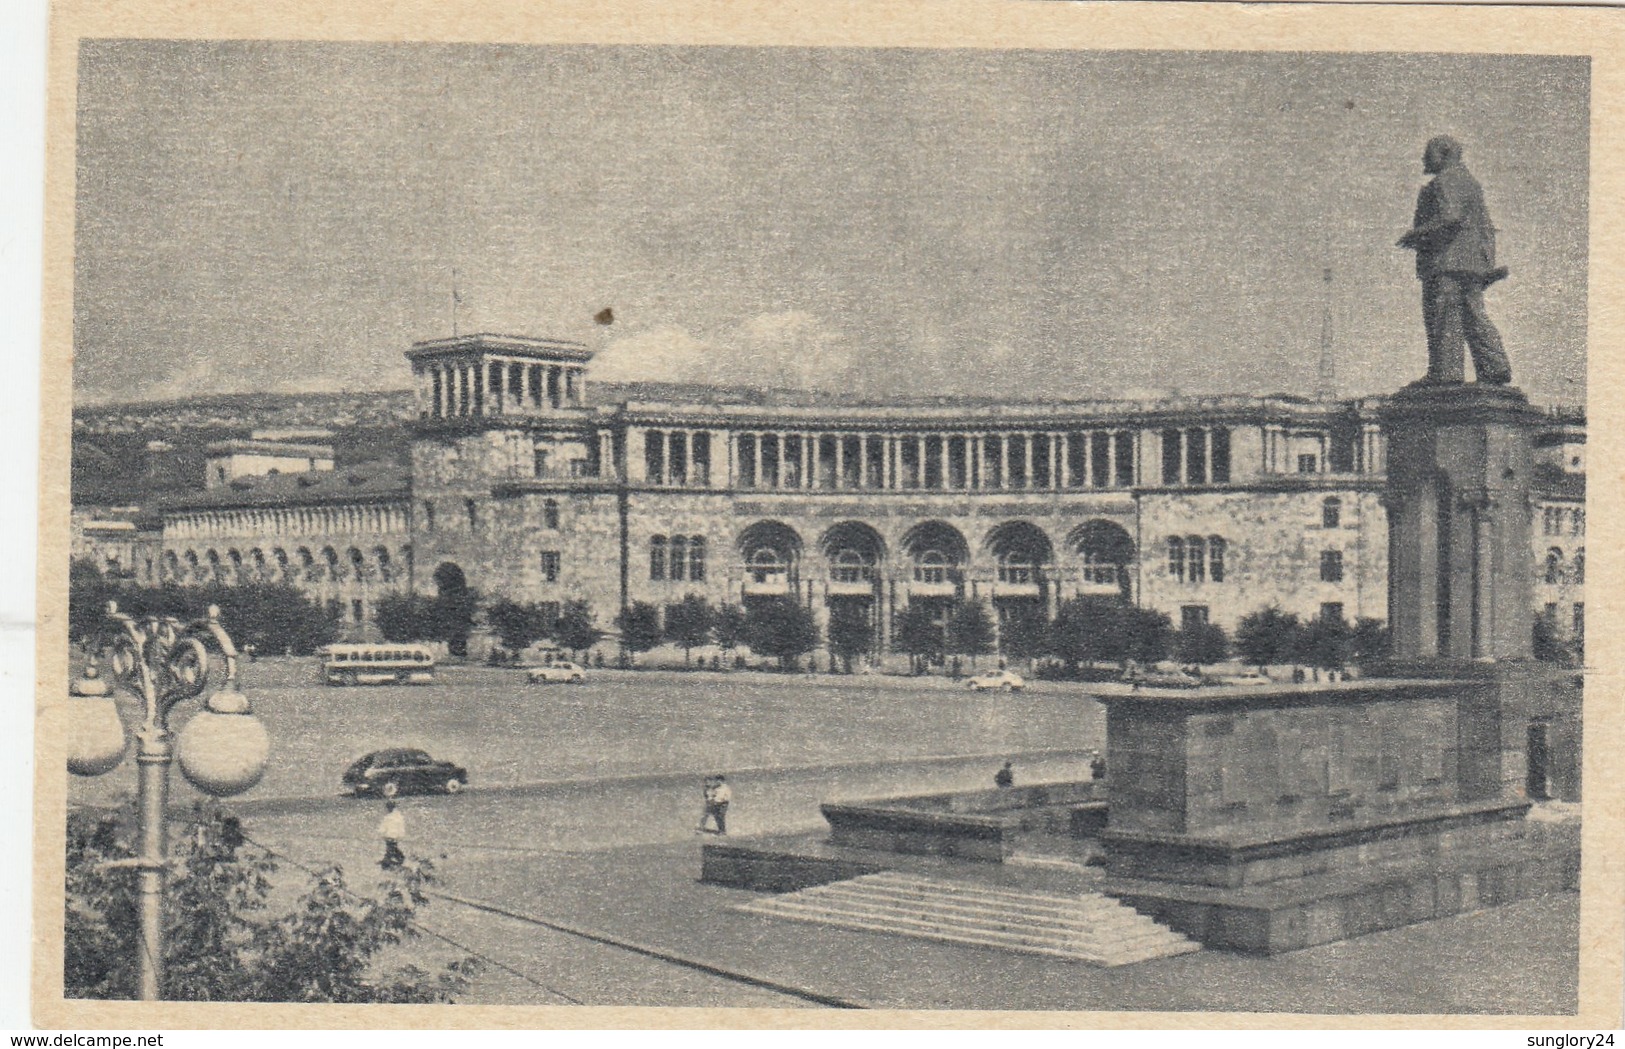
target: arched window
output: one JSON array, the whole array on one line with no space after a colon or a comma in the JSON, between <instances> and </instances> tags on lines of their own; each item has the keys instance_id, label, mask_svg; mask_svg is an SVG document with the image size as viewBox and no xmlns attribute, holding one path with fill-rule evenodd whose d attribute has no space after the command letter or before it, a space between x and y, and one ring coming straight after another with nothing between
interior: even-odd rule
<instances>
[{"instance_id":1,"label":"arched window","mask_svg":"<svg viewBox=\"0 0 1625 1049\"><path fill-rule=\"evenodd\" d=\"M654 580L664 580L666 576L666 562L667 540L663 534L651 537L649 552L649 579Z\"/></svg>"},{"instance_id":2,"label":"arched window","mask_svg":"<svg viewBox=\"0 0 1625 1049\"><path fill-rule=\"evenodd\" d=\"M1327 497L1322 504L1322 528L1335 528L1340 526L1342 502L1338 497Z\"/></svg>"},{"instance_id":3,"label":"arched window","mask_svg":"<svg viewBox=\"0 0 1625 1049\"><path fill-rule=\"evenodd\" d=\"M1220 536L1209 536L1208 541L1208 566L1210 579L1214 582L1223 582L1225 577L1225 567L1226 541Z\"/></svg>"},{"instance_id":4,"label":"arched window","mask_svg":"<svg viewBox=\"0 0 1625 1049\"><path fill-rule=\"evenodd\" d=\"M1177 582L1183 582L1185 578L1185 544L1182 537L1169 537L1168 542L1168 566L1169 572Z\"/></svg>"},{"instance_id":5,"label":"arched window","mask_svg":"<svg viewBox=\"0 0 1625 1049\"><path fill-rule=\"evenodd\" d=\"M868 583L872 577L872 566L859 551L847 548L835 553L831 560L830 581L840 583Z\"/></svg>"},{"instance_id":6,"label":"arched window","mask_svg":"<svg viewBox=\"0 0 1625 1049\"><path fill-rule=\"evenodd\" d=\"M557 530L559 526L559 509L558 500L549 498L543 502L544 527L550 530Z\"/></svg>"},{"instance_id":7,"label":"arched window","mask_svg":"<svg viewBox=\"0 0 1625 1049\"><path fill-rule=\"evenodd\" d=\"M1037 581L1036 569L1029 554L1017 551L1013 551L998 555L997 576L1000 582L1012 584L1031 584Z\"/></svg>"},{"instance_id":8,"label":"arched window","mask_svg":"<svg viewBox=\"0 0 1625 1049\"><path fill-rule=\"evenodd\" d=\"M1206 543L1202 536L1192 536L1187 539L1187 581L1191 583L1200 583L1205 580L1206 572Z\"/></svg>"},{"instance_id":9,"label":"arched window","mask_svg":"<svg viewBox=\"0 0 1625 1049\"><path fill-rule=\"evenodd\" d=\"M921 552L918 557L914 569L914 581L924 584L942 584L948 582L949 559L939 550L932 549Z\"/></svg>"},{"instance_id":10,"label":"arched window","mask_svg":"<svg viewBox=\"0 0 1625 1049\"><path fill-rule=\"evenodd\" d=\"M368 574L367 567L364 556L358 548L352 547L347 551L352 577L357 580L364 580Z\"/></svg>"},{"instance_id":11,"label":"arched window","mask_svg":"<svg viewBox=\"0 0 1625 1049\"><path fill-rule=\"evenodd\" d=\"M435 511L434 504L428 500L423 503L424 523L425 531L433 531L435 527Z\"/></svg>"},{"instance_id":12,"label":"arched window","mask_svg":"<svg viewBox=\"0 0 1625 1049\"><path fill-rule=\"evenodd\" d=\"M340 562L336 551L331 547L325 547L322 552L322 556L328 579L336 581L340 579Z\"/></svg>"},{"instance_id":13,"label":"arched window","mask_svg":"<svg viewBox=\"0 0 1625 1049\"><path fill-rule=\"evenodd\" d=\"M1555 547L1548 550L1545 561L1545 583L1555 585L1560 582L1562 571L1562 550Z\"/></svg>"},{"instance_id":14,"label":"arched window","mask_svg":"<svg viewBox=\"0 0 1625 1049\"><path fill-rule=\"evenodd\" d=\"M704 581L706 577L706 539L702 536L692 536L689 540L689 578L693 581Z\"/></svg>"},{"instance_id":15,"label":"arched window","mask_svg":"<svg viewBox=\"0 0 1625 1049\"><path fill-rule=\"evenodd\" d=\"M783 581L788 571L788 565L776 549L770 547L761 547L754 551L749 560L747 570L753 582L760 584Z\"/></svg>"},{"instance_id":16,"label":"arched window","mask_svg":"<svg viewBox=\"0 0 1625 1049\"><path fill-rule=\"evenodd\" d=\"M478 523L477 506L475 500L471 499L465 499L465 510L467 518L468 527L470 531L478 531Z\"/></svg>"},{"instance_id":17,"label":"arched window","mask_svg":"<svg viewBox=\"0 0 1625 1049\"><path fill-rule=\"evenodd\" d=\"M671 537L669 544L669 578L673 580L681 580L685 577L687 564L686 563L687 544L685 536L679 535Z\"/></svg>"}]
</instances>

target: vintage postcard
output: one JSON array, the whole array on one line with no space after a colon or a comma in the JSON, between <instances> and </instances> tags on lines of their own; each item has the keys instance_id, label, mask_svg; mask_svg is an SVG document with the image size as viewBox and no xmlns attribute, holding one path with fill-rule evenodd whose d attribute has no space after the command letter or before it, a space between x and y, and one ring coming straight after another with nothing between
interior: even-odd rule
<instances>
[{"instance_id":1,"label":"vintage postcard","mask_svg":"<svg viewBox=\"0 0 1625 1049\"><path fill-rule=\"evenodd\" d=\"M1621 1001L1620 801L1615 489L1617 398L1625 16L1619 10L1206 4L293 4L57 4L50 60L34 998L36 1023L58 1026L1618 1027Z\"/></svg>"}]
</instances>

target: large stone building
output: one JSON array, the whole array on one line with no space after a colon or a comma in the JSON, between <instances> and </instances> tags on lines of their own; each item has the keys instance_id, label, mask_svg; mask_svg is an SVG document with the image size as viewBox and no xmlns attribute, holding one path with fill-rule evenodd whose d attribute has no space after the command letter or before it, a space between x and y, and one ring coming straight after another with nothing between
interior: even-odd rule
<instances>
[{"instance_id":1,"label":"large stone building","mask_svg":"<svg viewBox=\"0 0 1625 1049\"><path fill-rule=\"evenodd\" d=\"M1178 626L1207 620L1232 630L1242 616L1272 603L1301 616L1387 617L1384 452L1376 399L1222 396L987 406L973 403L805 405L589 401L586 390L587 347L559 340L472 335L418 343L409 351L416 396L410 470L375 465L231 480L165 507L157 564L160 577L190 582L280 578L304 587L364 633L381 592L471 586L485 595L546 602L586 599L606 623L630 601L669 604L696 593L721 604L784 595L806 603L822 620L843 601L865 611L883 647L898 609L915 602L986 601L1003 616L1020 603L1050 611L1072 596L1116 593L1169 614ZM1537 586L1541 606L1569 631L1582 622L1583 419L1556 416L1542 440L1544 492L1535 531L1543 580L1551 547L1559 565Z\"/></svg>"}]
</instances>

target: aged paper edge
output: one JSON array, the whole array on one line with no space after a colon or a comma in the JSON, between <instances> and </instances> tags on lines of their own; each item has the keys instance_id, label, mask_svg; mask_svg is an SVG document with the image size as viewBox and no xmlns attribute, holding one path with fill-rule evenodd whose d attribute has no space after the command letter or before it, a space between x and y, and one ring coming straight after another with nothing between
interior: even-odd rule
<instances>
[{"instance_id":1,"label":"aged paper edge","mask_svg":"<svg viewBox=\"0 0 1625 1049\"><path fill-rule=\"evenodd\" d=\"M1615 424L1623 403L1607 380L1622 357L1622 288L1617 276L1625 263L1625 11L1607 8L1202 3L1037 3L1036 0L828 1L813 6L739 0L290 0L277 6L251 0L63 0L52 7L47 100L35 768L32 1002L34 1023L45 1028L1618 1029L1625 983L1625 776L1609 761L1624 743L1618 558L1592 557L1583 773L1587 798L1583 840L1579 1011L1574 1016L1294 1015L1272 1013L809 1011L802 1010L68 1002L61 997L61 928L66 777L58 713L68 684L65 636L72 386L71 382L77 44L84 38L238 39L1233 51L1390 51L1585 55L1591 58L1588 526L1611 556L1621 519L1621 485L1596 482L1625 479Z\"/></svg>"}]
</instances>

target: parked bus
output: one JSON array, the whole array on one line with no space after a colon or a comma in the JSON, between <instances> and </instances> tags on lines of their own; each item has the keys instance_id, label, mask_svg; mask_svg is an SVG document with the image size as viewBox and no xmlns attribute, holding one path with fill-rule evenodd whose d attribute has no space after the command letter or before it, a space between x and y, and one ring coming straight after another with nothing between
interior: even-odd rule
<instances>
[{"instance_id":1,"label":"parked bus","mask_svg":"<svg viewBox=\"0 0 1625 1049\"><path fill-rule=\"evenodd\" d=\"M328 646L323 666L324 681L329 685L398 684L433 684L435 662L434 655L427 647L419 645L382 643L378 644L336 644Z\"/></svg>"}]
</instances>

